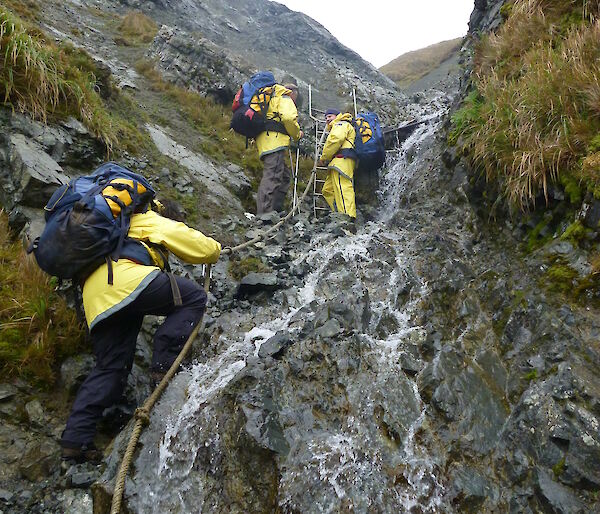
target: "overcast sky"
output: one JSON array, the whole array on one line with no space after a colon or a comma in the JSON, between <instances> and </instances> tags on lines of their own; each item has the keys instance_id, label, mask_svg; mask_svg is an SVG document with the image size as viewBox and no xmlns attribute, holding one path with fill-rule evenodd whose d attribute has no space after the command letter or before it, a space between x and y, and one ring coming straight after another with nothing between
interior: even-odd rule
<instances>
[{"instance_id":1,"label":"overcast sky","mask_svg":"<svg viewBox=\"0 0 600 514\"><path fill-rule=\"evenodd\" d=\"M378 68L404 53L422 48L438 42L463 36L467 33L469 18L474 6L474 0L276 0L293 10L302 12L316 20L325 27L341 42L358 53Z\"/></svg>"}]
</instances>

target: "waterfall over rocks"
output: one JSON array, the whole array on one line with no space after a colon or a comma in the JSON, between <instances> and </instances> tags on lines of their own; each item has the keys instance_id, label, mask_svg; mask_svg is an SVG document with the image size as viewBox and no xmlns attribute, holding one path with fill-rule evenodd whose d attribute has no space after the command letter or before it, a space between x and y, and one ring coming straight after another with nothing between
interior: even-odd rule
<instances>
[{"instance_id":1,"label":"waterfall over rocks","mask_svg":"<svg viewBox=\"0 0 600 514\"><path fill-rule=\"evenodd\" d=\"M574 399L583 392L598 401L598 387L579 378L591 372L590 363L565 351L569 347L583 348L600 325L589 312L574 312L545 298L509 237L500 230L491 238L465 199L466 175L446 168L441 157L445 148L444 115L452 99L445 94L433 91L419 107L428 121L410 136L382 175L380 207L351 234L332 216L315 221L304 212L286 230L285 236L248 254L265 257L282 287L276 292L260 292L242 300L221 289L212 311L205 344L196 363L178 377L152 415L125 497L133 512L402 512L527 511L528 505L550 505L559 512L581 512L586 504L577 491L552 479L552 466L569 458L570 483L597 483L598 413ZM559 373L533 384L526 377L531 366L558 367ZM575 320L593 328L587 336L575 330ZM221 264L216 271L216 283L226 275ZM576 454L568 451L569 442L582 447Z\"/></svg>"},{"instance_id":2,"label":"waterfall over rocks","mask_svg":"<svg viewBox=\"0 0 600 514\"><path fill-rule=\"evenodd\" d=\"M270 1L54 0L40 3L37 22L52 39L72 41L110 69L119 94L110 102L124 123L141 116L120 162L149 176L161 190L184 200L198 227L230 245L251 238L279 221L278 214L246 219L243 211L253 203L246 149L235 165L232 155L216 152L230 143L229 133L207 132L205 121L185 118L190 105L174 102L179 94L196 106L188 88L226 100L252 68L270 63L279 38L289 43L274 69L278 77L293 75L305 91L310 82L321 103L346 101L356 81L359 106L377 110L385 122L423 121L390 158L380 177L376 205L360 205L356 225L333 214L315 219L308 204L272 238L232 257L223 256L214 267L204 328L187 362L151 412L150 423L141 436L126 484L124 506L129 513L461 513L465 512L552 513L600 512L600 319L596 303L577 302L548 286L548 262L563 259L575 270L593 271L583 251L560 239L527 253L510 218L491 219L485 203L474 199L477 181L457 147L448 148L449 111L468 90L469 54L476 38L468 39L461 53L466 68L439 86L447 91L428 90L409 98L311 19ZM72 465L61 475L58 443L69 405L68 390L75 390L94 362L89 353L62 362L60 394L38 392L23 380L0 384L0 477L0 513L108 513L115 479L132 422L113 439L103 465ZM88 172L107 157L104 147L74 118L47 125L4 107L0 112L0 202L11 211L11 229L36 234L43 226L42 202L62 181ZM150 390L150 340L159 320L150 316L143 325L124 403L105 414L101 448L121 429ZM120 35L119 21L131 8L140 9L157 21L156 38L144 46L130 46ZM476 0L470 34L494 29L502 22L504 0ZM200 267L173 263L174 272L202 281ZM255 33L263 35L260 47L246 51ZM269 30L267 12L283 21ZM183 88L171 91L159 72ZM292 52L296 41L305 51L301 60ZM249 260L254 272L241 276Z\"/></svg>"},{"instance_id":3,"label":"waterfall over rocks","mask_svg":"<svg viewBox=\"0 0 600 514\"><path fill-rule=\"evenodd\" d=\"M466 174L446 168L441 157L445 149L444 116L452 98L434 91L419 107L428 121L408 138L382 175L380 207L360 222L355 235L332 217L315 221L304 212L287 227L283 236L247 254L264 257L282 287L277 292L262 291L241 300L219 285L225 278L224 263L216 267L215 286L220 301L211 307L207 334L197 362L177 378L153 412L151 424L142 437L134 475L127 485L126 500L132 512L402 512L527 511L528 505L550 505L559 512L583 512L585 502L569 484L597 483L598 413L598 387L575 377L591 372L590 363L569 353L566 348L584 347L600 325L590 313L576 312L547 300L507 234L498 229L491 237L466 200ZM558 374L533 383L525 377L532 366L558 369ZM569 482L562 484L551 478L556 462L569 462ZM587 336L575 330L575 319L593 328ZM584 392L597 403L579 403L575 397Z\"/></svg>"}]
</instances>

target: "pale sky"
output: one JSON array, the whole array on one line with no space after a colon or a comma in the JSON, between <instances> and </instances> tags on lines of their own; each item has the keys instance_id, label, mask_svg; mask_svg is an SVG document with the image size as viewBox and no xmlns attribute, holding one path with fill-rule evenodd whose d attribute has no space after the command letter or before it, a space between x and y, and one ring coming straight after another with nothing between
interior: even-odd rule
<instances>
[{"instance_id":1,"label":"pale sky","mask_svg":"<svg viewBox=\"0 0 600 514\"><path fill-rule=\"evenodd\" d=\"M466 35L468 28L468 21L474 6L474 0L275 0L293 10L303 12L320 23L342 43L358 53L378 68L404 53L422 48L441 41L452 39Z\"/></svg>"}]
</instances>

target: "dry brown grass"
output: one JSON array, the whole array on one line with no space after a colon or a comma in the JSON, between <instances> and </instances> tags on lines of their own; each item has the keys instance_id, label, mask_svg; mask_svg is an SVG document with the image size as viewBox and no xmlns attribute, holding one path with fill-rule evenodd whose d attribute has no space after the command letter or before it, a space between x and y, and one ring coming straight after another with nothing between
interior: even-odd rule
<instances>
[{"instance_id":1,"label":"dry brown grass","mask_svg":"<svg viewBox=\"0 0 600 514\"><path fill-rule=\"evenodd\" d=\"M12 240L9 233L6 213L0 211L0 374L1 380L14 376L20 376L30 380L38 385L47 386L54 384L57 368L63 359L80 351L84 343L84 331L82 326L78 323L74 312L68 308L64 299L54 292L54 281L39 269L33 258L25 253L20 243Z\"/></svg>"},{"instance_id":2,"label":"dry brown grass","mask_svg":"<svg viewBox=\"0 0 600 514\"><path fill-rule=\"evenodd\" d=\"M433 70L459 50L462 42L462 37L457 39L441 42L423 49L406 53L380 68L381 71L401 86L406 86L421 78Z\"/></svg>"},{"instance_id":3,"label":"dry brown grass","mask_svg":"<svg viewBox=\"0 0 600 514\"><path fill-rule=\"evenodd\" d=\"M124 16L118 27L122 37L116 42L121 44L134 46L137 45L147 44L151 42L155 36L158 30L156 23L146 15L139 11L131 11Z\"/></svg>"},{"instance_id":4,"label":"dry brown grass","mask_svg":"<svg viewBox=\"0 0 600 514\"><path fill-rule=\"evenodd\" d=\"M600 23L594 19L598 11L598 2L571 1L561 5L541 0L523 0L515 3L510 18L497 34L483 40L477 52L474 78L478 93L469 98L464 108L453 117L455 124L453 139L461 137L474 162L483 168L489 181L498 181L511 202L525 208L532 204L540 192L547 193L550 182L561 182L573 176L593 191L600 185L596 173L586 173L597 160L590 155L590 144L600 129Z\"/></svg>"}]
</instances>

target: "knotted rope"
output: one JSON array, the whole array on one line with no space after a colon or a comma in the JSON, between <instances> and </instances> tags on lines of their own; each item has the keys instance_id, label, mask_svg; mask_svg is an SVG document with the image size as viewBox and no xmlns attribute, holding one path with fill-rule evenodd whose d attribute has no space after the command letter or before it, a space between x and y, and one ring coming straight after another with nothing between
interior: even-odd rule
<instances>
[{"instance_id":1,"label":"knotted rope","mask_svg":"<svg viewBox=\"0 0 600 514\"><path fill-rule=\"evenodd\" d=\"M136 446L144 427L150 424L150 413L154 405L164 391L190 349L197 335L202 323L203 313L202 317L190 335L181 351L171 366L153 392L147 399L143 406L135 410L135 417L136 421L134 426L118 473L116 479L111 508L111 514L119 514L120 512L127 474L132 461ZM208 293L210 284L210 265L207 265L205 270L204 285L204 290Z\"/></svg>"},{"instance_id":2,"label":"knotted rope","mask_svg":"<svg viewBox=\"0 0 600 514\"><path fill-rule=\"evenodd\" d=\"M136 420L116 478L110 514L120 514L126 479L139 438L145 426L149 426L151 410L164 391L190 349L202 323L202 317L186 342L180 353L158 385L142 406L136 410L134 416ZM306 197L315 178L317 165L316 160L311 175L303 194L296 205L288 214L272 227L263 233L249 241L233 247L225 247L220 254L230 255L256 243L268 238L295 214L299 209L301 204ZM208 293L210 284L210 264L206 269L204 288Z\"/></svg>"}]
</instances>

